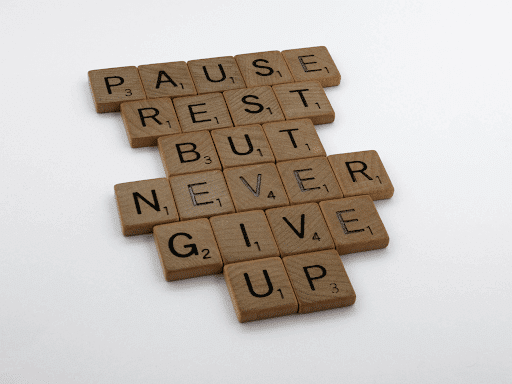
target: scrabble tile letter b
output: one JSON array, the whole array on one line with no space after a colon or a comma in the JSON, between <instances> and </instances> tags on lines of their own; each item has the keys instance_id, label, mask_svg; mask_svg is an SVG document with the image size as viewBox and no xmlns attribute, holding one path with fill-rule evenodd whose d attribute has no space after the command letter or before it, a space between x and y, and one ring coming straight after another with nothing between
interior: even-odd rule
<instances>
[{"instance_id":1,"label":"scrabble tile letter b","mask_svg":"<svg viewBox=\"0 0 512 384\"><path fill-rule=\"evenodd\" d=\"M158 179L147 180L118 184L114 187L123 233L126 236L151 233L154 226L160 224L178 221L179 219L172 193L167 179L162 178Z\"/></svg>"},{"instance_id":2,"label":"scrabble tile letter b","mask_svg":"<svg viewBox=\"0 0 512 384\"><path fill-rule=\"evenodd\" d=\"M133 66L129 67L125 67L95 70L88 71L90 86L93 96L97 113L116 112L120 111L120 106L121 102L147 99L141 82L137 68Z\"/></svg>"}]
</instances>

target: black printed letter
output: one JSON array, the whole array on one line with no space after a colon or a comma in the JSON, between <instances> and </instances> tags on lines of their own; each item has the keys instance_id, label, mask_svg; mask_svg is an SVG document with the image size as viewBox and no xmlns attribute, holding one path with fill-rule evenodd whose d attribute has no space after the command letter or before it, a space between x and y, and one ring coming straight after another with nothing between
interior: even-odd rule
<instances>
[{"instance_id":1,"label":"black printed letter","mask_svg":"<svg viewBox=\"0 0 512 384\"><path fill-rule=\"evenodd\" d=\"M186 249L188 248L191 250L187 253L184 253L184 254L177 252L175 248L174 247L174 239L179 236L184 236L189 239L193 239L191 235L187 233L177 233L173 235L169 238L168 244L169 250L170 250L172 254L178 257L188 257L192 255L198 255L198 250L196 244L189 244L182 246Z\"/></svg>"},{"instance_id":2,"label":"black printed letter","mask_svg":"<svg viewBox=\"0 0 512 384\"><path fill-rule=\"evenodd\" d=\"M268 290L267 292L263 294L259 294L255 293L251 282L247 273L243 273L250 293L255 297L262 298L270 295L273 291L273 286L268 275L268 274L267 270L263 270L263 274L265 278L266 282L268 286Z\"/></svg>"},{"instance_id":3,"label":"black printed letter","mask_svg":"<svg viewBox=\"0 0 512 384\"><path fill-rule=\"evenodd\" d=\"M111 77L106 77L104 78L108 92L108 94L112 94L111 87L116 86L122 85L124 83L124 79L121 77L117 76L113 76ZM118 79L120 80L119 83L115 84L110 84L109 79Z\"/></svg>"},{"instance_id":4,"label":"black printed letter","mask_svg":"<svg viewBox=\"0 0 512 384\"><path fill-rule=\"evenodd\" d=\"M313 284L313 280L323 278L325 275L326 277L326 269L322 266L318 265L315 265L311 266L303 267L305 274L310 286L311 290L315 291L315 288ZM321 271L321 275L320 275L316 277L311 277L311 275L309 273L309 269L311 269L312 268L319 268Z\"/></svg>"},{"instance_id":5,"label":"black printed letter","mask_svg":"<svg viewBox=\"0 0 512 384\"><path fill-rule=\"evenodd\" d=\"M145 119L151 118L152 119L157 123L160 125L162 125L162 124L156 117L158 114L159 116L159 112L160 111L155 108L140 108L142 109L138 109L138 111L143 128L144 127L146 127ZM147 111L145 110L151 110L155 113L153 114L148 116L144 116L143 111Z\"/></svg>"}]
</instances>

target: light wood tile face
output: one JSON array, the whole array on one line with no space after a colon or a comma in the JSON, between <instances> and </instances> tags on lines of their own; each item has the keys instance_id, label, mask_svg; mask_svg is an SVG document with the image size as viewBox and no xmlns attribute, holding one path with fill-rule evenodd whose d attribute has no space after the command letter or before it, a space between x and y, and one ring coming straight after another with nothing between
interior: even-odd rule
<instances>
[{"instance_id":1,"label":"light wood tile face","mask_svg":"<svg viewBox=\"0 0 512 384\"><path fill-rule=\"evenodd\" d=\"M314 81L309 82L304 82L287 84L272 86L286 119L287 120L307 118L311 120L315 124L322 124L334 122L335 115L334 111L320 83Z\"/></svg>"},{"instance_id":2,"label":"light wood tile face","mask_svg":"<svg viewBox=\"0 0 512 384\"><path fill-rule=\"evenodd\" d=\"M317 203L309 203L307 204L297 205L266 210L266 215L277 243L280 250L281 256L285 256L302 253L318 251L326 249L333 249L334 245L329 231Z\"/></svg>"},{"instance_id":3,"label":"light wood tile face","mask_svg":"<svg viewBox=\"0 0 512 384\"><path fill-rule=\"evenodd\" d=\"M285 119L278 102L271 87L266 86L249 88L227 91L224 94L229 110L235 125L240 125L260 124L275 121L283 121Z\"/></svg>"},{"instance_id":4,"label":"light wood tile face","mask_svg":"<svg viewBox=\"0 0 512 384\"><path fill-rule=\"evenodd\" d=\"M234 213L235 210L223 176L222 171L210 171L171 177L170 183L175 199L178 211L182 220L186 220L213 216L223 214Z\"/></svg>"},{"instance_id":5,"label":"light wood tile face","mask_svg":"<svg viewBox=\"0 0 512 384\"><path fill-rule=\"evenodd\" d=\"M221 129L210 131L221 162L224 168L263 163L274 163L275 159L266 137L260 125L249 126Z\"/></svg>"},{"instance_id":6,"label":"light wood tile face","mask_svg":"<svg viewBox=\"0 0 512 384\"><path fill-rule=\"evenodd\" d=\"M277 163L277 167L279 172L289 199L290 204L298 204L312 202L317 202L332 199L338 199L343 197L337 181L326 157L318 157L316 158L301 159Z\"/></svg>"},{"instance_id":7,"label":"light wood tile face","mask_svg":"<svg viewBox=\"0 0 512 384\"><path fill-rule=\"evenodd\" d=\"M167 281L172 281L201 276L222 273L223 263L208 219L198 219L189 221L160 225L155 227L153 232L155 241L160 258L164 274Z\"/></svg>"},{"instance_id":8,"label":"light wood tile face","mask_svg":"<svg viewBox=\"0 0 512 384\"><path fill-rule=\"evenodd\" d=\"M298 307L297 301L282 262L280 258L265 258L267 259L255 260L231 264L224 266L224 275L237 317L240 323L297 313Z\"/></svg>"},{"instance_id":9,"label":"light wood tile face","mask_svg":"<svg viewBox=\"0 0 512 384\"><path fill-rule=\"evenodd\" d=\"M114 186L118 209L122 227L123 234L127 236L151 233L154 226L160 224L173 222L179 220L179 218L171 190L168 180L164 178L118 184Z\"/></svg>"},{"instance_id":10,"label":"light wood tile face","mask_svg":"<svg viewBox=\"0 0 512 384\"><path fill-rule=\"evenodd\" d=\"M394 188L379 156L376 151L366 151L341 154L328 156L328 159L345 197L364 195L369 195L374 200L386 199L392 197L394 192Z\"/></svg>"},{"instance_id":11,"label":"light wood tile face","mask_svg":"<svg viewBox=\"0 0 512 384\"><path fill-rule=\"evenodd\" d=\"M188 66L196 87L198 94L221 92L232 89L245 88L245 83L240 72L235 60L232 56L222 57L189 61Z\"/></svg>"},{"instance_id":12,"label":"light wood tile face","mask_svg":"<svg viewBox=\"0 0 512 384\"><path fill-rule=\"evenodd\" d=\"M252 211L212 217L210 220L223 259L226 264L256 259L271 257L278 257L280 254L271 231L264 212L260 211Z\"/></svg>"},{"instance_id":13,"label":"light wood tile face","mask_svg":"<svg viewBox=\"0 0 512 384\"><path fill-rule=\"evenodd\" d=\"M262 209L288 205L289 202L277 170L276 165L267 163L255 165L225 169L224 174L237 212Z\"/></svg>"},{"instance_id":14,"label":"light wood tile face","mask_svg":"<svg viewBox=\"0 0 512 384\"><path fill-rule=\"evenodd\" d=\"M174 106L183 132L191 132L229 127L233 126L232 121L222 94L218 93L194 96L173 99Z\"/></svg>"},{"instance_id":15,"label":"light wood tile face","mask_svg":"<svg viewBox=\"0 0 512 384\"><path fill-rule=\"evenodd\" d=\"M90 88L92 92L97 113L115 112L120 111L120 104L123 102L147 99L139 75L137 68L133 66L124 67L95 70L88 71Z\"/></svg>"},{"instance_id":16,"label":"light wood tile face","mask_svg":"<svg viewBox=\"0 0 512 384\"><path fill-rule=\"evenodd\" d=\"M299 82L312 80L319 81L323 87L335 86L340 84L341 77L339 72L326 47L325 46L314 47L288 50L283 51L282 53L295 80Z\"/></svg>"},{"instance_id":17,"label":"light wood tile face","mask_svg":"<svg viewBox=\"0 0 512 384\"><path fill-rule=\"evenodd\" d=\"M285 257L283 261L299 304L299 313L307 313L340 307L348 306L354 304L356 297L354 290L340 258L335 250L327 250L318 252Z\"/></svg>"},{"instance_id":18,"label":"light wood tile face","mask_svg":"<svg viewBox=\"0 0 512 384\"><path fill-rule=\"evenodd\" d=\"M158 141L158 147L167 177L211 170L221 170L221 165L211 137L208 131L186 133L162 137Z\"/></svg>"},{"instance_id":19,"label":"light wood tile face","mask_svg":"<svg viewBox=\"0 0 512 384\"><path fill-rule=\"evenodd\" d=\"M350 253L383 248L387 247L389 240L388 235L372 200L369 196L359 196L347 198L320 202L321 209L340 255Z\"/></svg>"},{"instance_id":20,"label":"light wood tile face","mask_svg":"<svg viewBox=\"0 0 512 384\"><path fill-rule=\"evenodd\" d=\"M310 119L300 119L298 120L290 120L279 122L269 123L263 124L263 128L273 151L275 157L278 162L297 159L322 156L326 156L326 153L313 124Z\"/></svg>"},{"instance_id":21,"label":"light wood tile face","mask_svg":"<svg viewBox=\"0 0 512 384\"><path fill-rule=\"evenodd\" d=\"M121 114L131 147L134 148L152 146L157 145L157 139L161 136L176 134L182 132L171 101L168 97L167 98L153 99L121 103Z\"/></svg>"},{"instance_id":22,"label":"light wood tile face","mask_svg":"<svg viewBox=\"0 0 512 384\"><path fill-rule=\"evenodd\" d=\"M170 97L171 98L185 96L196 95L197 93L187 65L183 60L178 62L174 62L144 65L138 67L141 79L148 98Z\"/></svg>"},{"instance_id":23,"label":"light wood tile face","mask_svg":"<svg viewBox=\"0 0 512 384\"><path fill-rule=\"evenodd\" d=\"M247 87L253 87L267 85L271 85L294 82L294 80L286 64L282 55L279 51L269 51L265 52L245 54L235 56L238 65L245 81Z\"/></svg>"}]
</instances>

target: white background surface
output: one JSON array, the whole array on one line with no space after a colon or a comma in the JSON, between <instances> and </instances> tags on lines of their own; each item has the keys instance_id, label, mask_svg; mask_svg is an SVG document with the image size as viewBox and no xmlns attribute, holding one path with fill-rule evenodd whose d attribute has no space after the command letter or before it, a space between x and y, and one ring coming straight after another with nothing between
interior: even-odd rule
<instances>
[{"instance_id":1,"label":"white background surface","mask_svg":"<svg viewBox=\"0 0 512 384\"><path fill-rule=\"evenodd\" d=\"M3 0L0 7L1 92L0 117L1 196L0 281L0 383L298 383L512 383L512 258L511 235L512 101L511 6L509 1L433 1L422 4L413 1L281 2L116 1L46 2ZM388 249L342 256L358 297L354 307L243 324L238 324L222 276L212 276L171 283L165 282L151 235L123 238L113 195L113 184L165 176L156 148L130 149L119 113L96 115L87 81L87 70L327 45L342 75L342 85L326 90L337 117L334 123L317 128L328 154L374 149L379 152L397 191L392 199L375 203L391 239Z\"/></svg>"}]
</instances>

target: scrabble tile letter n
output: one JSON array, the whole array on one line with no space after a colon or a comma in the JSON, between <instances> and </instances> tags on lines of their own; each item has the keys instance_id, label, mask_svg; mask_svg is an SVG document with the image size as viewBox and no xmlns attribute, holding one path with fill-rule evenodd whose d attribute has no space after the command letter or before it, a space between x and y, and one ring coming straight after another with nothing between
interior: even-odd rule
<instances>
[{"instance_id":1,"label":"scrabble tile letter n","mask_svg":"<svg viewBox=\"0 0 512 384\"><path fill-rule=\"evenodd\" d=\"M122 102L140 100L146 99L145 91L141 82L137 68L133 66L125 67L96 70L88 71L90 86L93 96L97 113L116 112L120 111L120 105Z\"/></svg>"},{"instance_id":2,"label":"scrabble tile letter n","mask_svg":"<svg viewBox=\"0 0 512 384\"><path fill-rule=\"evenodd\" d=\"M167 178L147 180L118 184L114 187L123 233L126 236L150 233L155 225L178 221L179 219L172 193Z\"/></svg>"}]
</instances>

